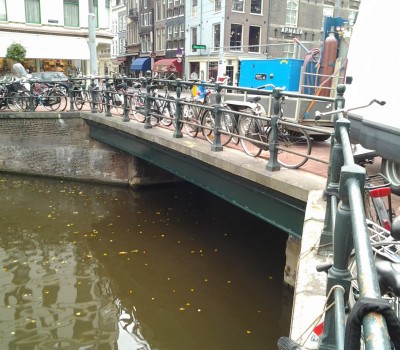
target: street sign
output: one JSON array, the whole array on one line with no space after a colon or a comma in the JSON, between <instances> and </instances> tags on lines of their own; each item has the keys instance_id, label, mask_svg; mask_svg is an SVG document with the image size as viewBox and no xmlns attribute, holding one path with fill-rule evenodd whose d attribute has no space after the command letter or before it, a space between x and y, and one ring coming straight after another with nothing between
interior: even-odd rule
<instances>
[{"instance_id":1,"label":"street sign","mask_svg":"<svg viewBox=\"0 0 400 350\"><path fill-rule=\"evenodd\" d=\"M192 44L192 49L206 49L206 45L194 44L193 46Z\"/></svg>"}]
</instances>

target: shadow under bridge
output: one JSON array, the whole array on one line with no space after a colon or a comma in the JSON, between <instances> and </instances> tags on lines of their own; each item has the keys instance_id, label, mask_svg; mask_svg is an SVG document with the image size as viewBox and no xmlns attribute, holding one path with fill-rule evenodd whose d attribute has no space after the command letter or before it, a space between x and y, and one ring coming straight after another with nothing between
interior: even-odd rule
<instances>
[{"instance_id":1,"label":"shadow under bridge","mask_svg":"<svg viewBox=\"0 0 400 350\"><path fill-rule=\"evenodd\" d=\"M291 235L301 238L304 221L305 210L309 191L315 189L323 189L326 181L319 176L307 173L299 169L294 170L288 169L272 172L266 170L266 159L252 158L240 151L226 147L221 151L212 151L211 146L206 140L193 139L185 135L181 138L174 138L171 130L157 127L146 129L143 124L132 122L124 122L121 118L109 117L93 113L81 113L81 117L86 121L90 130L90 137L110 145L149 162L220 197L282 230Z\"/></svg>"}]
</instances>

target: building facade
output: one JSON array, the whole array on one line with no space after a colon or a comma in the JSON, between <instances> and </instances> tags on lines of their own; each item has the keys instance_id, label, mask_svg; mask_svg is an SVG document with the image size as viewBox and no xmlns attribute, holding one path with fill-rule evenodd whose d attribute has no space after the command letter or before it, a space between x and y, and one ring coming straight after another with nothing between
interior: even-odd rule
<instances>
[{"instance_id":1,"label":"building facade","mask_svg":"<svg viewBox=\"0 0 400 350\"><path fill-rule=\"evenodd\" d=\"M26 59L23 66L32 71L59 71L67 74L89 74L89 65L90 55L88 41L89 34L88 25L89 6L87 0L0 0L0 71L2 75L10 71L12 63L5 59L7 49L11 43L16 42L22 44L26 49ZM95 16L97 64L98 75L108 72L106 68L110 58L109 51L111 47L112 37L110 26L111 5L110 0L93 0L93 8Z\"/></svg>"}]
</instances>

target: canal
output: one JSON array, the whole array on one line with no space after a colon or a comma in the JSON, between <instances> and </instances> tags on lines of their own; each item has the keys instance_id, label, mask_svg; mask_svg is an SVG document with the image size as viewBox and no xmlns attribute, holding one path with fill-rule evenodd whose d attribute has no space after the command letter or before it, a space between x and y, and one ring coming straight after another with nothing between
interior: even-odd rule
<instances>
[{"instance_id":1,"label":"canal","mask_svg":"<svg viewBox=\"0 0 400 350\"><path fill-rule=\"evenodd\" d=\"M241 350L276 349L276 340L289 332L293 292L282 284L287 235L205 191L188 184L134 191L127 188L0 174L0 277L0 349L45 349L200 350Z\"/></svg>"}]
</instances>

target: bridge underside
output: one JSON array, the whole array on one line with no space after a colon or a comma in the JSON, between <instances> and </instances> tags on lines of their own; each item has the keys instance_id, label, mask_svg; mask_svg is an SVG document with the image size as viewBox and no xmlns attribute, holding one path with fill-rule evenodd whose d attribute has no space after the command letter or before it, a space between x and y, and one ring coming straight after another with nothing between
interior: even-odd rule
<instances>
[{"instance_id":1,"label":"bridge underside","mask_svg":"<svg viewBox=\"0 0 400 350\"><path fill-rule=\"evenodd\" d=\"M90 137L110 145L147 161L226 200L231 203L290 234L299 238L302 234L306 203L283 193L244 178L215 166L209 164L165 146L106 125L92 120L86 120L90 130Z\"/></svg>"}]
</instances>

